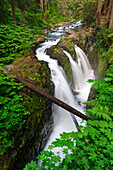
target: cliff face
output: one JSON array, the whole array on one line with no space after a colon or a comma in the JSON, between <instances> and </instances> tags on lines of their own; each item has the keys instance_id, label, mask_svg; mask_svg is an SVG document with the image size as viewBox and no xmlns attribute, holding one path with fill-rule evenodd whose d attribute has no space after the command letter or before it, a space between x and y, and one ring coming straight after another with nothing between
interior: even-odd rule
<instances>
[{"instance_id":1,"label":"cliff face","mask_svg":"<svg viewBox=\"0 0 113 170\"><path fill-rule=\"evenodd\" d=\"M18 130L16 134L12 134L15 136L14 137L13 145L7 150L2 157L2 169L22 169L29 161L37 159L36 158L36 157L43 148L44 147L51 132L52 128L52 112L51 107L52 103L48 100L24 86L18 93L23 96L23 101L20 103L25 106L27 111L30 113L26 117L26 121L23 126L21 130ZM10 71L15 74L15 73L21 78L25 80L30 83L35 85L47 92L53 95L54 91L54 87L52 82L50 80L50 71L46 63L37 60L37 59L32 52L31 55L26 57L18 58L16 59L14 63L12 63L13 67Z\"/></svg>"}]
</instances>

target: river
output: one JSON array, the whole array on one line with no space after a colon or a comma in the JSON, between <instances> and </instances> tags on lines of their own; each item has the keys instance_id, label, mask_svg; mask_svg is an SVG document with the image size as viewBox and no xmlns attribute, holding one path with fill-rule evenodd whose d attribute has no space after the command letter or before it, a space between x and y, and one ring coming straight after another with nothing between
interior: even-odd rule
<instances>
[{"instance_id":1,"label":"river","mask_svg":"<svg viewBox=\"0 0 113 170\"><path fill-rule=\"evenodd\" d=\"M50 46L55 45L60 41L61 37L65 36L66 31L77 27L81 26L81 22L77 22L77 23L70 25L70 23L61 27L56 28L54 32L48 32L48 33L46 37L46 41L44 43L40 44L40 46L36 51L36 55L38 60L42 60L47 62L49 67L51 71L51 79L55 86L55 94L54 92L55 97L61 100L76 109L85 114L84 112L85 106L83 102L87 101L91 86L92 85L87 82L88 79L94 79L94 74L87 57L83 51L76 44L75 47L75 52L77 56L77 61L75 62L67 51L64 50L64 52L67 56L69 59L72 71L72 83L71 88L67 81L66 75L62 67L58 65L58 61L50 58L50 56L46 54L46 49L52 47ZM78 130L77 126L82 124L84 126L86 125L86 121L82 122L80 118L67 111L60 107L55 104L52 105L53 123L53 130L47 143L44 149L44 150L48 150L48 147L55 139L60 137L60 133L67 132L78 131ZM63 148L54 148L53 151L56 155L59 150L62 160L65 156L62 152Z\"/></svg>"}]
</instances>

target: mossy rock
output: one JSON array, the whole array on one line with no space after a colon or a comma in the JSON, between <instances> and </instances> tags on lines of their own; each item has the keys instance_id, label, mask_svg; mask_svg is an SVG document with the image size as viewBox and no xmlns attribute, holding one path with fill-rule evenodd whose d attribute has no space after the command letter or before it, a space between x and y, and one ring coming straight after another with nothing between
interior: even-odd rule
<instances>
[{"instance_id":1,"label":"mossy rock","mask_svg":"<svg viewBox=\"0 0 113 170\"><path fill-rule=\"evenodd\" d=\"M93 70L94 70L96 80L97 79L103 79L105 75L105 70L106 72L107 66L106 57L102 57L99 51L99 49L98 51L95 47L94 50L90 52L88 58Z\"/></svg>"},{"instance_id":2,"label":"mossy rock","mask_svg":"<svg viewBox=\"0 0 113 170\"><path fill-rule=\"evenodd\" d=\"M76 55L73 41L73 38L68 36L69 37L62 37L59 43L58 44L58 45L71 54L72 57L75 61L76 59Z\"/></svg>"},{"instance_id":3,"label":"mossy rock","mask_svg":"<svg viewBox=\"0 0 113 170\"><path fill-rule=\"evenodd\" d=\"M73 41L78 43L76 44L85 51L86 54L87 52L88 46L90 45L89 38L89 37L93 39L94 35L94 28L85 26L84 27L76 29L75 34L73 36Z\"/></svg>"},{"instance_id":4,"label":"mossy rock","mask_svg":"<svg viewBox=\"0 0 113 170\"><path fill-rule=\"evenodd\" d=\"M66 32L67 34L67 36L62 38L60 42L58 43L62 46L72 55L73 58L74 56L76 61L76 57L74 51L74 44L76 44L86 52L87 52L87 49L90 43L88 39L90 38L88 37L93 38L94 36L94 28L87 26L85 26L81 28L77 28L73 30L70 30Z\"/></svg>"},{"instance_id":5,"label":"mossy rock","mask_svg":"<svg viewBox=\"0 0 113 170\"><path fill-rule=\"evenodd\" d=\"M45 36L43 35L35 35L36 39L36 43L37 45L45 41Z\"/></svg>"},{"instance_id":6,"label":"mossy rock","mask_svg":"<svg viewBox=\"0 0 113 170\"><path fill-rule=\"evenodd\" d=\"M103 79L105 76L106 71L107 67L106 57L105 59L105 57L101 57L103 56L99 53L101 52L98 52L99 61L98 68L98 77L99 79Z\"/></svg>"},{"instance_id":7,"label":"mossy rock","mask_svg":"<svg viewBox=\"0 0 113 170\"><path fill-rule=\"evenodd\" d=\"M67 80L70 82L72 82L72 78L71 69L70 62L68 58L64 52L63 53L63 49L58 45L60 44L56 45L55 45L51 47L48 49L47 50L47 54L51 56L50 57L57 60L59 65L63 67L61 68L63 68L66 75L67 76Z\"/></svg>"},{"instance_id":8,"label":"mossy rock","mask_svg":"<svg viewBox=\"0 0 113 170\"><path fill-rule=\"evenodd\" d=\"M38 61L38 59L36 57L32 56L27 56L29 57L24 57L16 59L16 60L13 64L14 67L11 70L11 72L15 73L15 71L17 75L21 78L37 86L41 89L46 90L44 91L49 92L49 90L48 86L50 82L50 72L46 64L42 61Z\"/></svg>"},{"instance_id":9,"label":"mossy rock","mask_svg":"<svg viewBox=\"0 0 113 170\"><path fill-rule=\"evenodd\" d=\"M1 157L1 164L0 162L1 169L6 169L4 170L11 169L15 170L18 169L22 169L27 163L33 159L34 161L42 148L43 147L41 143L45 144L47 140L47 136L49 137L51 129L50 121L52 113L51 106L52 102L49 101L43 97L28 88L24 86L18 93L23 96L23 100L21 104L25 106L28 113L24 118L25 122L22 127L21 130L17 129L17 133L13 134L13 139L12 146L8 148L8 149ZM42 61L38 61L38 59L33 55L27 57L17 58L13 64L13 69L12 67L11 71L14 75L15 73L22 79L36 86L53 95L53 85L51 81L50 80L50 71L47 65L47 64ZM46 125L46 131L43 130ZM46 140L45 138L46 135Z\"/></svg>"}]
</instances>

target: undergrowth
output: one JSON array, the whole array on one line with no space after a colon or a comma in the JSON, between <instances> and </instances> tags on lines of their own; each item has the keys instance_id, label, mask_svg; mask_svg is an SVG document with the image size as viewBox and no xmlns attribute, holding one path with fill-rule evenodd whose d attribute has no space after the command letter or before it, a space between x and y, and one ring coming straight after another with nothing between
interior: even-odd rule
<instances>
[{"instance_id":1,"label":"undergrowth","mask_svg":"<svg viewBox=\"0 0 113 170\"><path fill-rule=\"evenodd\" d=\"M0 63L1 65L6 64L12 63L16 57L20 57L24 55L26 55L30 52L31 48L36 41L34 35L33 30L29 29L28 27L20 26L3 25L1 25L0 28Z\"/></svg>"},{"instance_id":2,"label":"undergrowth","mask_svg":"<svg viewBox=\"0 0 113 170\"><path fill-rule=\"evenodd\" d=\"M0 131L1 129L0 138L0 146L1 144L0 150L0 154L3 154L7 149L9 147L13 145L14 138L14 134L18 132L22 127L26 120L26 115L29 114L29 113L21 103L21 102L23 99L21 95L18 95L18 90L20 90L23 86L23 84L14 82L14 76L5 76L0 70Z\"/></svg>"},{"instance_id":3,"label":"undergrowth","mask_svg":"<svg viewBox=\"0 0 113 170\"><path fill-rule=\"evenodd\" d=\"M23 85L14 81L14 77L9 76L5 76L0 70L0 132L1 130L0 137L0 155L2 155L9 147L13 147L15 138L15 134L17 134L18 133L21 128L22 130L23 125L26 121L26 115L30 113L27 110L22 104L23 97L22 96L18 94L19 90L23 87ZM27 27L21 26L1 25L0 28L0 64L3 68L5 64L10 64L18 57L27 56L30 52L34 42L36 42L35 38L34 37L34 30L32 30Z\"/></svg>"}]
</instances>

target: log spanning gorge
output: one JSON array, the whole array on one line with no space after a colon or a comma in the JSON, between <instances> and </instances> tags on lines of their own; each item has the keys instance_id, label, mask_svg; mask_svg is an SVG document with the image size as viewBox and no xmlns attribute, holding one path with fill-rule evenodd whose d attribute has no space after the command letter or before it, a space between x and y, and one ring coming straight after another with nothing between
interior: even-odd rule
<instances>
[{"instance_id":1,"label":"log spanning gorge","mask_svg":"<svg viewBox=\"0 0 113 170\"><path fill-rule=\"evenodd\" d=\"M49 32L47 35L46 40L44 43L40 44L40 46L36 51L36 56L38 60L42 60L48 63L48 65L51 71L51 79L54 84L55 88L54 96L65 103L66 103L77 110L84 114L85 104L82 103L86 101L87 101L91 86L92 85L87 82L88 79L94 79L94 74L87 57L83 51L76 44L75 47L75 52L77 57L76 61L74 61L70 54L65 50L63 48L63 52L65 53L69 60L71 67L72 77L72 81L71 85L68 83L66 75L62 67L58 65L58 61L54 59L50 58L50 56L46 54L46 49L51 47L51 46L55 45L59 42L61 37L65 36L65 32L70 29L75 28L81 25L81 24L82 23L78 22L76 24L68 25L60 27L59 27L54 31L56 32ZM53 123L53 129L48 141L47 142L45 147L44 150L47 150L49 145L56 139L54 138L59 138L61 133L65 132L78 131L78 125L81 125L85 126L85 121L83 122L80 120L82 119L75 115L55 104L52 105ZM64 156L62 152L62 148L58 149L54 148L53 151L55 153L60 152L60 156L63 158Z\"/></svg>"}]
</instances>

